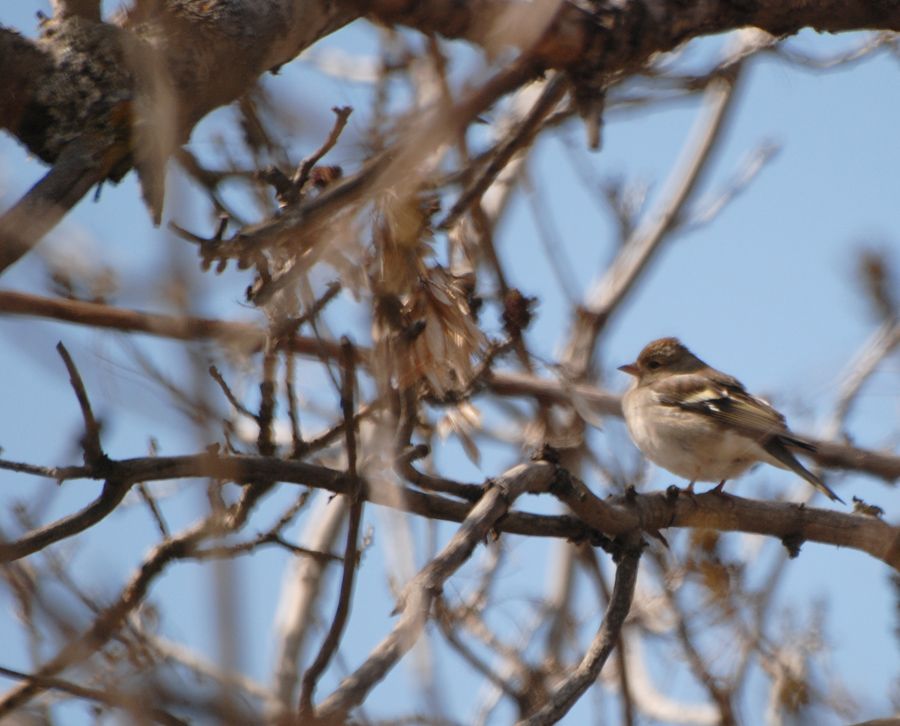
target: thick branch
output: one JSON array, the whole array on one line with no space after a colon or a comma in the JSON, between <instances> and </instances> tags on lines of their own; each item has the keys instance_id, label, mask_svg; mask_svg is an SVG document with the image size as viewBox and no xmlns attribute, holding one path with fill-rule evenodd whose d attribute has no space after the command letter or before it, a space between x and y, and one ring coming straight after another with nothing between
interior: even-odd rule
<instances>
[{"instance_id":1,"label":"thick branch","mask_svg":"<svg viewBox=\"0 0 900 726\"><path fill-rule=\"evenodd\" d=\"M626 3L599 3L597 10L590 12L575 3L562 2L557 17L544 36L537 56L546 67L567 68L589 67L603 73L612 73L640 66L654 53L667 51L692 38L753 26L777 36L793 34L806 27L832 33L867 29L900 30L900 5L894 2L866 2L859 0L761 0L751 3L740 0L666 0L650 3L645 0L636 0ZM408 25L424 32L435 33L487 46L496 42L497 30L484 20L512 19L520 4L511 0L473 0L461 3L448 3L431 0L378 0L370 4L369 14L382 21Z\"/></svg>"},{"instance_id":2,"label":"thick branch","mask_svg":"<svg viewBox=\"0 0 900 726\"><path fill-rule=\"evenodd\" d=\"M602 4L592 13L571 2L523 4L494 0L447 3L382 0L374 2L306 0L233 0L218 3L182 2L148 3L123 16L122 28L97 21L94 1L59 3L75 11L59 14L47 43L58 47L58 64L11 32L0 28L0 88L18 101L0 115L0 121L46 160L53 162L68 146L84 147L95 132L105 157L133 130L134 154L151 211L157 220L162 202L161 174L166 158L207 113L244 95L263 73L288 62L313 43L367 12L376 21L405 24L425 32L466 39L490 49L516 44L523 51L520 69L531 69L490 97L488 103L548 68L561 68L587 80L611 77L644 65L653 54L667 51L692 38L754 25L778 37L808 27L831 32L865 29L900 30L900 7L897 3L826 0L815 2L768 0L752 3L734 0L652 3ZM59 206L48 205L41 194L41 209L58 210L14 240L3 256L0 271L26 253L98 179L95 167L87 165L75 171L79 182ZM116 179L128 170L127 154L114 153L116 164ZM98 99L96 117L83 118L87 97ZM23 111L29 116L39 107L40 124L22 124ZM30 64L40 72L28 75L21 70ZM16 231L7 219L6 231Z\"/></svg>"},{"instance_id":3,"label":"thick branch","mask_svg":"<svg viewBox=\"0 0 900 726\"><path fill-rule=\"evenodd\" d=\"M0 27L0 87L0 98L4 99L0 107L0 128L7 129L18 135L25 141L30 132L28 127L27 116L34 92L33 83L36 77L41 77L48 72L52 65L52 60L47 52L11 29Z\"/></svg>"},{"instance_id":4,"label":"thick branch","mask_svg":"<svg viewBox=\"0 0 900 726\"><path fill-rule=\"evenodd\" d=\"M650 531L674 527L698 527L755 533L800 542L806 540L862 550L900 571L900 528L869 516L818 509L790 503L757 501L715 492L692 496L678 495L674 487L665 493L631 494L606 500L599 499L581 482L574 478L550 491L567 504L580 517L544 516L520 512L511 513L496 525L497 530L518 534L584 540L599 532L616 537L637 529ZM93 471L89 466L46 470L43 474L59 479L108 478L126 483L187 478L209 478L242 482L287 482L324 489L346 495L352 492L350 479L344 472L304 462L252 456L219 456L205 454L193 456L139 458L105 462L101 470ZM472 504L383 483L376 486L363 485L363 497L374 503L445 521L462 521L472 512ZM0 561L8 560L16 543L0 544ZM0 468L25 471L24 466L0 460Z\"/></svg>"}]
</instances>

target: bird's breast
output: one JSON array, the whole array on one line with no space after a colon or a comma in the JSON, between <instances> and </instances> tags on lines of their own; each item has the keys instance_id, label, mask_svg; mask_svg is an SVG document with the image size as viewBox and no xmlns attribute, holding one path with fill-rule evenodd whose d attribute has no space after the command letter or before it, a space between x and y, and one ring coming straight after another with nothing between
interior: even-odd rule
<instances>
[{"instance_id":1,"label":"bird's breast","mask_svg":"<svg viewBox=\"0 0 900 726\"><path fill-rule=\"evenodd\" d=\"M755 441L722 428L715 422L701 414L686 411L674 406L660 404L652 392L638 389L628 393L623 399L623 413L632 440L647 458L671 472L690 481L719 481L738 477L757 461L769 459Z\"/></svg>"}]
</instances>

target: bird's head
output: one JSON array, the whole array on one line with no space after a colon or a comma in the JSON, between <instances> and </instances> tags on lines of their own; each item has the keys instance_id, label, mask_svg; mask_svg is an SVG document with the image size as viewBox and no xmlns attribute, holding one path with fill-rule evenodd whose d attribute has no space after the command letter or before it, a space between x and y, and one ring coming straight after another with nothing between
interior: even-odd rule
<instances>
[{"instance_id":1,"label":"bird's head","mask_svg":"<svg viewBox=\"0 0 900 726\"><path fill-rule=\"evenodd\" d=\"M655 340L645 346L635 362L620 366L618 369L638 379L641 384L648 383L663 377L674 374L694 372L703 369L706 365L675 337L668 337Z\"/></svg>"}]
</instances>

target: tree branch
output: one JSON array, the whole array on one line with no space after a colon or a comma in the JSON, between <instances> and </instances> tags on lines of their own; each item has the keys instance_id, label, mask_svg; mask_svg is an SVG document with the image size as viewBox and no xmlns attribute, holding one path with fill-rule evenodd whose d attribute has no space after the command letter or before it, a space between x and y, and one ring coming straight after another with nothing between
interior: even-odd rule
<instances>
[{"instance_id":1,"label":"tree branch","mask_svg":"<svg viewBox=\"0 0 900 726\"><path fill-rule=\"evenodd\" d=\"M39 668L35 674L36 678L14 687L0 698L0 717L7 716L40 692L42 679L54 676L62 670L91 656L116 634L128 615L142 602L152 582L170 561L188 556L194 546L213 531L208 521L193 527L154 548L134 574L115 602L100 612L89 628L62 647L53 658Z\"/></svg>"},{"instance_id":2,"label":"tree branch","mask_svg":"<svg viewBox=\"0 0 900 726\"><path fill-rule=\"evenodd\" d=\"M630 537L617 569L613 591L600 628L580 664L554 690L546 704L532 716L519 722L524 725L539 726L553 724L560 720L583 694L597 679L607 659L620 639L621 630L630 608L633 597L642 547L640 537Z\"/></svg>"},{"instance_id":3,"label":"tree branch","mask_svg":"<svg viewBox=\"0 0 900 726\"><path fill-rule=\"evenodd\" d=\"M398 607L401 617L390 634L374 649L368 659L340 684L338 688L320 705L316 716L325 719L342 719L356 706L363 702L369 692L416 642L429 616L434 598L445 582L471 555L477 546L497 524L498 520L506 514L515 500L524 493L544 490L556 474L556 468L544 461L512 468L496 480L479 503L472 508L451 540L437 556L430 561L406 587Z\"/></svg>"},{"instance_id":4,"label":"tree branch","mask_svg":"<svg viewBox=\"0 0 900 726\"><path fill-rule=\"evenodd\" d=\"M349 614L359 556L359 534L364 502L357 470L356 429L354 422L354 405L356 384L353 345L345 338L342 342L342 368L341 405L345 426L345 435L348 464L347 476L350 490L349 494L348 523L342 577L337 605L331 625L316 657L302 678L299 713L301 720L315 719L312 697L317 683L337 649Z\"/></svg>"},{"instance_id":5,"label":"tree branch","mask_svg":"<svg viewBox=\"0 0 900 726\"><path fill-rule=\"evenodd\" d=\"M105 458L100 439L100 427L93 414L92 408L82 379L68 351L60 341L56 348L66 367L81 410L85 431L82 441L85 465L99 467Z\"/></svg>"},{"instance_id":6,"label":"tree branch","mask_svg":"<svg viewBox=\"0 0 900 726\"><path fill-rule=\"evenodd\" d=\"M76 140L68 145L45 176L39 181L14 205L0 216L0 274L33 248L68 212L93 186L106 179L112 169L124 156L126 149L107 149L90 138Z\"/></svg>"},{"instance_id":7,"label":"tree branch","mask_svg":"<svg viewBox=\"0 0 900 726\"><path fill-rule=\"evenodd\" d=\"M806 540L861 550L900 570L900 527L863 514L849 514L788 503L757 501L722 493L679 495L675 486L664 492L637 494L632 491L623 496L600 500L578 479L571 477L549 489L551 493L569 506L579 518L514 512L495 525L500 532L593 541L598 533L616 537L636 529L651 531L674 527L702 527L728 531L740 531L772 536L797 544ZM304 462L267 457L202 455L109 460L102 467L103 474L128 486L136 482L186 478L206 478L242 482L282 482L298 484L349 495L352 485L344 472ZM473 510L470 504L381 482L371 488L363 481L363 496L373 503L444 521L463 521ZM51 470L55 479L106 478L89 467L70 467ZM0 561L13 559L16 543L0 544ZM20 464L0 460L0 469L22 470Z\"/></svg>"},{"instance_id":8,"label":"tree branch","mask_svg":"<svg viewBox=\"0 0 900 726\"><path fill-rule=\"evenodd\" d=\"M12 72L6 85L35 98L48 77L70 75L69 83L55 84L59 92L41 96L43 124L19 124L21 107L0 116L20 139L51 163L62 153L76 154L81 162L54 171L0 222L0 272L28 251L91 187L122 161L117 177L127 172L126 155L133 151L139 163L144 191L155 217L160 212L161 190L154 187L168 155L205 114L244 95L263 73L290 61L311 44L360 16L363 7L354 0L327 3L320 0L232 0L192 12L177 3L149 3L121 16L121 28L96 21L96 2L81 0L58 4L73 11L54 19L59 31L51 41L88 55L93 41L102 36L111 48L128 49L131 59L140 59L133 78L119 72L120 61L105 65L99 57L86 64L75 78L71 65L46 63L37 77ZM531 5L525 15L519 2L492 0L447 3L377 0L363 5L371 18L477 43L491 50L518 44L524 64L457 119L470 119L497 98L548 68L567 69L587 83L644 65L653 54L668 51L691 38L753 25L779 37L806 27L831 32L865 29L900 30L900 10L896 4L823 0L816 2L765 0L749 4L735 0L658 2L649 13L644 2L602 6L592 12L570 2ZM64 110L78 94L88 91L100 98L98 117L87 123ZM0 38L0 67L21 68L7 48L23 42L6 30ZM164 100L169 118L129 118L132 111L148 117ZM114 150L134 129L138 148ZM81 158L84 148L100 155L102 164ZM146 132L151 127L160 132L162 120L171 127L163 134ZM102 129L96 149L90 140L97 129ZM209 68L229 68L229 73L209 74ZM163 158L147 160L156 151Z\"/></svg>"}]
</instances>

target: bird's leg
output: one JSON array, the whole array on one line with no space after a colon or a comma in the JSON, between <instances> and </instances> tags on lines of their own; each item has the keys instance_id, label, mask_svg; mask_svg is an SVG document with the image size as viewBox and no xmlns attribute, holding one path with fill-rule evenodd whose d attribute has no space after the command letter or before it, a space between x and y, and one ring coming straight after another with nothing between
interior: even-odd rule
<instances>
[{"instance_id":1,"label":"bird's leg","mask_svg":"<svg viewBox=\"0 0 900 726\"><path fill-rule=\"evenodd\" d=\"M688 485L683 491L688 495L692 497L696 495L695 494L694 489L695 481L691 480Z\"/></svg>"},{"instance_id":2,"label":"bird's leg","mask_svg":"<svg viewBox=\"0 0 900 726\"><path fill-rule=\"evenodd\" d=\"M725 484L727 480L723 478L709 493L724 494L723 489Z\"/></svg>"}]
</instances>

